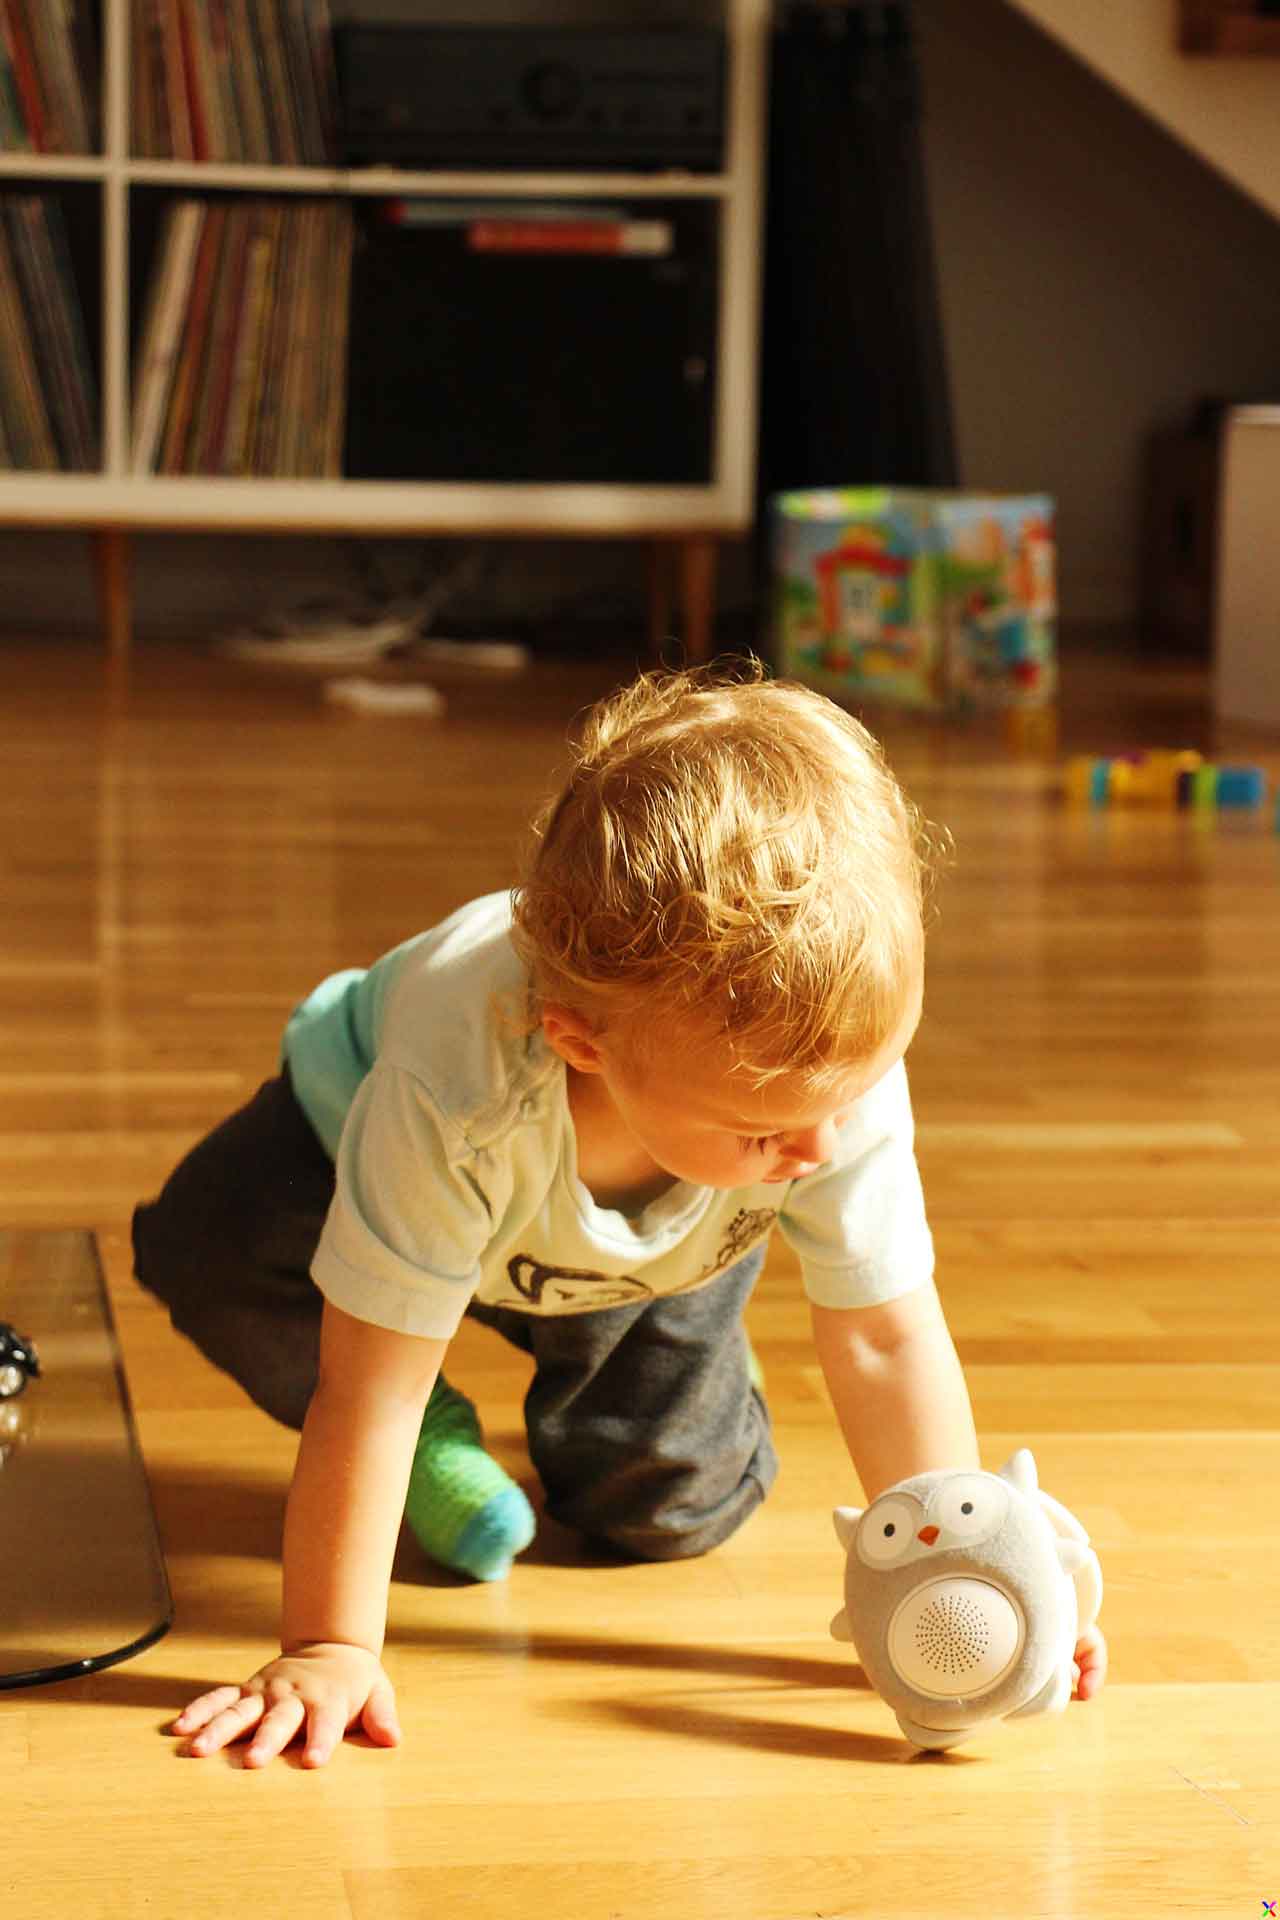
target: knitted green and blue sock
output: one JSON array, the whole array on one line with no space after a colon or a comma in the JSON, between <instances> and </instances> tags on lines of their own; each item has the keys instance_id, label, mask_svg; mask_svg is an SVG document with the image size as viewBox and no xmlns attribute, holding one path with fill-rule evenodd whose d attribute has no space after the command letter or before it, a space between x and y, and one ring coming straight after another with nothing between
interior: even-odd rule
<instances>
[{"instance_id":1,"label":"knitted green and blue sock","mask_svg":"<svg viewBox=\"0 0 1280 1920\"><path fill-rule=\"evenodd\" d=\"M450 1568L487 1582L505 1577L515 1556L531 1543L536 1527L535 1516L523 1492L485 1450L474 1404L440 1377L436 1383L423 1418L406 1499L405 1516L413 1534L430 1558Z\"/></svg>"}]
</instances>

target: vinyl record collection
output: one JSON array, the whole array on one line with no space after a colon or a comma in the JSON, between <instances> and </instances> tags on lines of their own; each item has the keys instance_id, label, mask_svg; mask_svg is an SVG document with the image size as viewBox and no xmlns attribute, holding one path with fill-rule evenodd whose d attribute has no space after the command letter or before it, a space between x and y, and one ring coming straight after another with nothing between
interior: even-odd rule
<instances>
[{"instance_id":1,"label":"vinyl record collection","mask_svg":"<svg viewBox=\"0 0 1280 1920\"><path fill-rule=\"evenodd\" d=\"M96 388L61 209L56 199L36 194L0 194L0 468L45 471L92 469L97 463L99 438Z\"/></svg>"},{"instance_id":2,"label":"vinyl record collection","mask_svg":"<svg viewBox=\"0 0 1280 1920\"><path fill-rule=\"evenodd\" d=\"M134 150L139 157L291 165L326 165L334 152L335 86L327 0L133 0Z\"/></svg>"},{"instance_id":3,"label":"vinyl record collection","mask_svg":"<svg viewBox=\"0 0 1280 1920\"><path fill-rule=\"evenodd\" d=\"M341 473L346 401L346 362L353 223L347 203L253 199L227 202L185 199L171 202L165 213L134 370L132 468L138 473L331 478Z\"/></svg>"},{"instance_id":4,"label":"vinyl record collection","mask_svg":"<svg viewBox=\"0 0 1280 1920\"><path fill-rule=\"evenodd\" d=\"M98 55L88 0L0 0L0 150L57 154L88 154L98 145L97 83Z\"/></svg>"}]
</instances>

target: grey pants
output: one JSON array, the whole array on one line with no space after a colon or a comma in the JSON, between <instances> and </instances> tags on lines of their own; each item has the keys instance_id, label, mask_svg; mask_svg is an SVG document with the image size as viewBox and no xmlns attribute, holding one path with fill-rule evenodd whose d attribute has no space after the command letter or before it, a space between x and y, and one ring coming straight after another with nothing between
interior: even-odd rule
<instances>
[{"instance_id":1,"label":"grey pants","mask_svg":"<svg viewBox=\"0 0 1280 1920\"><path fill-rule=\"evenodd\" d=\"M529 1446L553 1519L641 1559L669 1559L700 1554L728 1537L761 1502L777 1471L767 1408L750 1381L742 1312L765 1257L757 1247L720 1278L689 1294L565 1317L532 1315L473 1302L469 1313L533 1357L535 1371L524 1403ZM322 1298L309 1271L334 1188L334 1165L296 1102L286 1072L190 1151L155 1200L136 1209L133 1224L135 1271L141 1283L167 1305L173 1324L274 1418L299 1428L316 1382Z\"/></svg>"}]
</instances>

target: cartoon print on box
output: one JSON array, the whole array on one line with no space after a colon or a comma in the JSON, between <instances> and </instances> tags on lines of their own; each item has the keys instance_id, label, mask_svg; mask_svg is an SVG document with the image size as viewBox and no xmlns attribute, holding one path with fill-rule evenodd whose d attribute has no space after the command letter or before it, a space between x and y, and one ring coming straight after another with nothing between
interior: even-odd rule
<instances>
[{"instance_id":1,"label":"cartoon print on box","mask_svg":"<svg viewBox=\"0 0 1280 1920\"><path fill-rule=\"evenodd\" d=\"M517 1254L507 1264L508 1275L518 1295L537 1309L565 1313L585 1312L637 1303L654 1297L652 1289L642 1281L630 1275L608 1275L595 1271L546 1265L530 1256Z\"/></svg>"},{"instance_id":2,"label":"cartoon print on box","mask_svg":"<svg viewBox=\"0 0 1280 1920\"><path fill-rule=\"evenodd\" d=\"M997 1474L975 1471L926 1473L899 1482L864 1510L836 1509L834 1526L846 1551L845 1606L830 1624L834 1638L852 1641L869 1680L896 1714L903 1733L920 1748L946 1748L969 1738L985 1723L1062 1710L1072 1694L1074 1646L1099 1612L1102 1573L1085 1531L1067 1510L1039 1489L1033 1455L1021 1448Z\"/></svg>"},{"instance_id":3,"label":"cartoon print on box","mask_svg":"<svg viewBox=\"0 0 1280 1920\"><path fill-rule=\"evenodd\" d=\"M1055 698L1056 558L1053 499L1047 495L970 495L951 489L854 488L791 491L772 501L777 654L780 671L836 698L881 699L939 711L976 706L1040 706Z\"/></svg>"}]
</instances>

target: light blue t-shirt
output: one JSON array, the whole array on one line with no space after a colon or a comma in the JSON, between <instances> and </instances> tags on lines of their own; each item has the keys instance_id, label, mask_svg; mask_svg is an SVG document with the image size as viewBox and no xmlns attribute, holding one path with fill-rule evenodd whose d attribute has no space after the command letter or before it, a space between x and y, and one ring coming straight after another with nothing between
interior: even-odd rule
<instances>
[{"instance_id":1,"label":"light blue t-shirt","mask_svg":"<svg viewBox=\"0 0 1280 1920\"><path fill-rule=\"evenodd\" d=\"M312 1267L317 1286L341 1309L386 1328L448 1339L472 1299L531 1313L560 1314L595 1310L691 1290L728 1269L777 1226L799 1256L806 1292L816 1303L837 1308L878 1304L932 1279L933 1251L913 1149L913 1122L905 1072L900 1064L859 1102L842 1128L836 1160L786 1185L763 1183L729 1191L676 1182L634 1218L597 1205L580 1179L563 1062L538 1031L525 1035L508 1011L523 1004L526 974L510 940L511 900L505 891L476 900L371 966L329 977L296 1009L286 1028L283 1048L297 1098L336 1163L336 1191Z\"/></svg>"}]
</instances>

